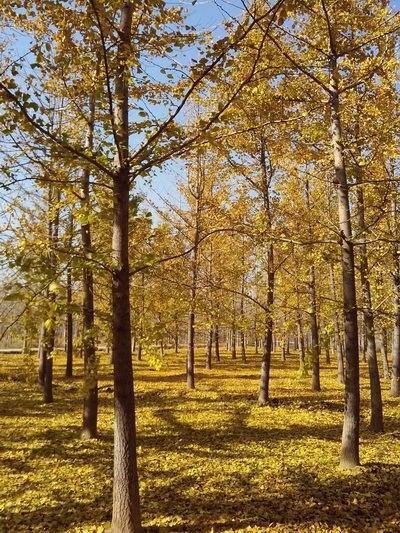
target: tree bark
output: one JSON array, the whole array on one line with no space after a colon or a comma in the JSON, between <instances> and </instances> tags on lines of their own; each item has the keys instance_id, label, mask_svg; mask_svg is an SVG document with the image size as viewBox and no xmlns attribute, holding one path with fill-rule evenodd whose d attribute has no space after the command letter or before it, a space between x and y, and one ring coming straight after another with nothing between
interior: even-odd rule
<instances>
[{"instance_id":1,"label":"tree bark","mask_svg":"<svg viewBox=\"0 0 400 533\"><path fill-rule=\"evenodd\" d=\"M299 371L302 377L306 377L308 374L305 357L305 346L303 328L301 315L299 307L297 313L297 325L298 337L297 335L299 350Z\"/></svg>"},{"instance_id":2,"label":"tree bark","mask_svg":"<svg viewBox=\"0 0 400 533\"><path fill-rule=\"evenodd\" d=\"M269 400L269 387L271 358L273 339L273 315L274 293L275 278L274 261L274 247L271 241L267 246L267 263L266 267L267 275L267 294L265 310L265 329L263 343L263 353L260 376L260 384L258 402L260 406L266 405ZM272 169L268 175L267 169L266 146L264 135L262 134L260 140L260 158L261 186L263 193L263 207L266 218L266 231L271 234L272 228L272 218L270 202L270 188L272 177Z\"/></svg>"},{"instance_id":3,"label":"tree bark","mask_svg":"<svg viewBox=\"0 0 400 533\"><path fill-rule=\"evenodd\" d=\"M366 239L365 237L367 230L365 219L365 214L364 193L362 187L362 179L361 170L357 164L355 171L356 181L358 185L357 190L358 223L361 234L360 256L360 272L363 300L363 311L367 358L369 371L370 389L370 402L371 408L370 429L375 432L383 432L383 412L381 388L379 374L375 336L374 325L374 319L372 307L372 299L369 278L369 268Z\"/></svg>"},{"instance_id":4,"label":"tree bark","mask_svg":"<svg viewBox=\"0 0 400 533\"><path fill-rule=\"evenodd\" d=\"M116 158L116 171L113 180L113 226L112 249L113 260L112 283L112 319L114 375L114 407L115 411L114 432L114 463L112 529L112 533L138 533L142 531L141 522L136 447L136 432L134 391L131 344L129 261L129 200L130 186L128 98L128 91L130 72L127 63L130 51L133 4L126 0L120 6L119 40L115 61L116 66L115 81L115 117L117 153Z\"/></svg>"},{"instance_id":5,"label":"tree bark","mask_svg":"<svg viewBox=\"0 0 400 533\"><path fill-rule=\"evenodd\" d=\"M51 309L55 304L57 295L55 291L51 291L48 287L47 294L50 310L48 319L43 327L43 336L40 363L43 373L43 399L44 403L53 403L53 352L55 345L55 316ZM48 195L48 210L49 214L48 231L48 244L49 250L48 254L49 268L54 282L56 278L56 260L55 249L57 245L59 232L59 211L58 204L60 200L60 192L55 190L50 183ZM53 202L56 206L53 216L52 213Z\"/></svg>"},{"instance_id":6,"label":"tree bark","mask_svg":"<svg viewBox=\"0 0 400 533\"><path fill-rule=\"evenodd\" d=\"M310 315L311 341L312 365L312 382L311 387L313 391L317 392L321 390L320 381L320 350L318 330L317 317L316 289L315 274L315 270L314 266L310 266L310 273L309 286L310 306L311 310Z\"/></svg>"},{"instance_id":7,"label":"tree bark","mask_svg":"<svg viewBox=\"0 0 400 533\"><path fill-rule=\"evenodd\" d=\"M213 326L210 326L209 331L209 336L207 344L206 357L206 369L211 370L212 364L212 349L214 334L214 330Z\"/></svg>"},{"instance_id":8,"label":"tree bark","mask_svg":"<svg viewBox=\"0 0 400 533\"><path fill-rule=\"evenodd\" d=\"M265 330L263 342L263 356L261 365L260 382L258 404L261 406L267 405L269 398L269 386L271 361L272 345L273 325L272 308L274 300L274 281L273 258L273 246L271 242L269 247L267 263L268 264L267 273L267 307L265 315Z\"/></svg>"},{"instance_id":9,"label":"tree bark","mask_svg":"<svg viewBox=\"0 0 400 533\"><path fill-rule=\"evenodd\" d=\"M217 362L220 362L220 352L219 333L219 327L217 323L214 328L214 333L215 353L215 357Z\"/></svg>"},{"instance_id":10,"label":"tree bark","mask_svg":"<svg viewBox=\"0 0 400 533\"><path fill-rule=\"evenodd\" d=\"M244 327L244 301L245 279L245 275L244 271L245 263L245 257L243 253L242 258L242 268L243 270L241 282L240 308L240 335L241 355L241 359L243 363L247 363L246 354L246 347Z\"/></svg>"},{"instance_id":11,"label":"tree bark","mask_svg":"<svg viewBox=\"0 0 400 533\"><path fill-rule=\"evenodd\" d=\"M383 375L384 379L389 379L390 377L389 365L388 358L388 346L387 331L386 327L383 327L381 331L381 355L382 361Z\"/></svg>"},{"instance_id":12,"label":"tree bark","mask_svg":"<svg viewBox=\"0 0 400 533\"><path fill-rule=\"evenodd\" d=\"M179 350L179 325L178 316L176 313L175 318L175 322L174 341L174 350L175 354L178 354Z\"/></svg>"},{"instance_id":13,"label":"tree bark","mask_svg":"<svg viewBox=\"0 0 400 533\"><path fill-rule=\"evenodd\" d=\"M196 176L194 185L188 182L195 200L195 216L193 242L193 250L191 264L191 270L190 305L188 320L187 364L187 387L190 389L195 389L195 315L197 290L199 246L200 242L201 226L202 197L204 189L203 172L201 155L197 153L197 166L195 171ZM188 178L190 181L190 173Z\"/></svg>"},{"instance_id":14,"label":"tree bark","mask_svg":"<svg viewBox=\"0 0 400 533\"><path fill-rule=\"evenodd\" d=\"M82 195L81 206L84 216L85 222L81 224L81 236L84 261L82 272L82 290L83 294L82 311L82 345L84 365L84 394L82 428L81 436L85 439L97 438L98 400L98 386L97 382L98 364L95 351L94 326L94 294L93 273L90 260L93 251L92 249L91 226L87 219L90 212L90 170L84 169L82 173L81 182ZM93 150L93 135L95 115L95 98L92 94L89 99L89 107L88 128L85 143L86 150Z\"/></svg>"},{"instance_id":15,"label":"tree bark","mask_svg":"<svg viewBox=\"0 0 400 533\"><path fill-rule=\"evenodd\" d=\"M330 69L330 92L331 130L335 176L334 182L337 187L339 224L341 245L344 318L344 333L346 366L345 371L345 404L341 451L340 465L345 468L351 468L360 464L359 455L359 428L360 406L359 365L357 310L355 273L353 241L349 195L349 190L343 152L343 144L340 115L339 79L336 52L332 50Z\"/></svg>"},{"instance_id":16,"label":"tree bark","mask_svg":"<svg viewBox=\"0 0 400 533\"><path fill-rule=\"evenodd\" d=\"M325 342L325 361L327 365L330 365L331 363L330 350L331 344L331 340L329 336L327 336Z\"/></svg>"},{"instance_id":17,"label":"tree bark","mask_svg":"<svg viewBox=\"0 0 400 533\"><path fill-rule=\"evenodd\" d=\"M344 384L344 367L343 346L341 337L340 332L340 327L339 314L335 309L334 314L334 330L336 350L337 356L338 378L339 383ZM335 277L333 264L330 264L330 281L332 297L333 300L336 304L337 299Z\"/></svg>"},{"instance_id":18,"label":"tree bark","mask_svg":"<svg viewBox=\"0 0 400 533\"><path fill-rule=\"evenodd\" d=\"M258 355L259 352L258 348L259 350L259 341L258 336L255 336L254 343L255 355Z\"/></svg>"},{"instance_id":19,"label":"tree bark","mask_svg":"<svg viewBox=\"0 0 400 533\"><path fill-rule=\"evenodd\" d=\"M73 315L70 309L68 309L66 315L66 322L65 326L66 336L66 365L65 374L66 378L73 378ZM67 271L67 288L66 292L67 306L70 306L72 302L72 277L71 268L72 267L68 266Z\"/></svg>"},{"instance_id":20,"label":"tree bark","mask_svg":"<svg viewBox=\"0 0 400 533\"><path fill-rule=\"evenodd\" d=\"M44 323L42 323L40 327L38 339L38 385L42 388L44 387L44 383L45 365L46 361L45 354L43 351L44 337Z\"/></svg>"},{"instance_id":21,"label":"tree bark","mask_svg":"<svg viewBox=\"0 0 400 533\"><path fill-rule=\"evenodd\" d=\"M394 263L393 280L394 302L394 313L393 336L392 361L391 392L392 397L400 397L400 246L395 243L394 250Z\"/></svg>"},{"instance_id":22,"label":"tree bark","mask_svg":"<svg viewBox=\"0 0 400 533\"><path fill-rule=\"evenodd\" d=\"M192 263L192 280L190 300L190 308L188 318L188 330L187 353L187 386L190 390L195 388L195 360L194 356L195 350L195 309L197 286L197 277L198 263L197 265L199 235L198 226L196 226L194 242L193 258Z\"/></svg>"},{"instance_id":23,"label":"tree bark","mask_svg":"<svg viewBox=\"0 0 400 533\"><path fill-rule=\"evenodd\" d=\"M231 347L230 345L232 359L236 359L237 356L236 351L236 331L235 326L232 326L231 334L230 338L231 342Z\"/></svg>"}]
</instances>

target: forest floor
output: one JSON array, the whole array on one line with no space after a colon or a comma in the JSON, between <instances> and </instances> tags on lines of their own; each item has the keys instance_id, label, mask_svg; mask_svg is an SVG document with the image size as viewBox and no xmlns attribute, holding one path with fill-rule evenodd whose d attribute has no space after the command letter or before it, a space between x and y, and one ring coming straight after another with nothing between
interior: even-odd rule
<instances>
[{"instance_id":1,"label":"forest floor","mask_svg":"<svg viewBox=\"0 0 400 533\"><path fill-rule=\"evenodd\" d=\"M202 349L198 358L197 390L186 391L184 354L166 356L161 371L151 370L145 362L135 363L140 481L143 523L149 531L182 532L264 532L312 532L400 532L400 401L389 397L389 383L383 382L386 431L382 436L368 432L369 419L367 368L362 365L362 401L361 468L344 472L338 466L342 420L343 388L336 380L335 364L321 366L322 393L310 393L310 378L298 378L296 355L291 355L284 365L275 354L271 375L271 406L257 407L259 358L251 354L246 365L222 352L222 362L209 371L204 370L204 354ZM55 403L42 405L41 395L33 381L35 357L28 361L17 355L1 355L0 362L2 486L0 531L15 533L27 531L72 532L106 531L111 518L112 464L112 402L111 369L106 356L102 357L100 381L99 441L81 441L79 437L81 417L81 379L63 379L64 357L55 357ZM83 370L79 359L76 369L78 375Z\"/></svg>"}]
</instances>

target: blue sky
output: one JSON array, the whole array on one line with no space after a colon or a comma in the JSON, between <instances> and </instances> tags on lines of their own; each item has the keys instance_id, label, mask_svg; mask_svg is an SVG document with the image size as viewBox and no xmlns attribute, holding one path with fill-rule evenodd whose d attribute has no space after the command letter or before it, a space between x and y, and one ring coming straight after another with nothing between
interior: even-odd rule
<instances>
[{"instance_id":1,"label":"blue sky","mask_svg":"<svg viewBox=\"0 0 400 533\"><path fill-rule=\"evenodd\" d=\"M167 4L184 6L188 12L188 19L189 23L199 29L204 29L213 30L216 36L223 34L223 21L227 19L230 15L236 15L242 12L241 0L200 0L193 6L191 1L167 1ZM184 169L182 165L172 162L170 162L151 179L151 186L144 186L139 184L139 189L143 190L151 201L158 205L162 204L162 197L167 198L177 204L180 202L179 194L176 188L176 180L184 177ZM400 9L400 0L391 0L391 5L393 9Z\"/></svg>"},{"instance_id":2,"label":"blue sky","mask_svg":"<svg viewBox=\"0 0 400 533\"><path fill-rule=\"evenodd\" d=\"M183 6L187 9L188 15L188 23L200 30L212 30L217 37L223 34L223 21L230 17L228 15L237 15L241 13L243 9L241 4L241 0L199 0L193 5L191 0L167 0L167 4ZM151 180L151 188L147 185L139 184L139 189L144 190L153 202L157 204L162 203L160 197L169 197L169 199L173 199L174 203L179 202L179 195L176 188L176 181L184 176L184 169L182 165L178 163L171 162L166 164L162 171L158 171ZM400 0L392 0L391 4L394 9L400 9ZM19 51L24 50L28 43L21 40L18 44Z\"/></svg>"}]
</instances>

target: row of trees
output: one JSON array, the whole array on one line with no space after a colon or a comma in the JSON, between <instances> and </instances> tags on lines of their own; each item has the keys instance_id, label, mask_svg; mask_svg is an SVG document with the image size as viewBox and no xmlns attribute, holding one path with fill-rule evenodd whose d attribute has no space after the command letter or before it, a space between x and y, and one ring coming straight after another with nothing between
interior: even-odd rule
<instances>
[{"instance_id":1,"label":"row of trees","mask_svg":"<svg viewBox=\"0 0 400 533\"><path fill-rule=\"evenodd\" d=\"M40 336L39 381L45 402L53 402L52 356L59 322L66 322L67 376L73 373L73 335L84 359L83 438L97 437L98 396L96 344L112 345L115 405L113 531L141 531L136 447L132 352L158 366L165 343L180 345L183 323L187 323L187 387L195 388L195 351L197 331L207 332L206 367L212 368L212 346L219 361L219 343L228 341L233 355L246 360L246 340L250 338L262 355L258 404L267 405L274 336L284 349L298 347L300 368L305 371L308 347L312 374L311 390L320 391L320 348L336 351L339 381L344 382L345 400L341 466L353 467L359 464L359 337L368 362L371 396L371 430L383 432L383 413L376 340L379 331L385 378L389 377L388 346L392 341L391 392L400 396L400 275L399 232L397 43L400 19L385 0L316 0L306 4L284 0L244 3L242 12L227 18L223 37L216 39L208 32L200 32L185 22L185 11L157 0L143 2L84 0L70 2L17 0L2 3L1 125L3 129L1 165L4 209L2 245L8 282L3 287L5 303L15 302L9 327L23 322L27 340ZM158 201L134 187L174 159L173 171L179 172L184 167L178 186L180 204L168 197Z\"/></svg>"}]
</instances>

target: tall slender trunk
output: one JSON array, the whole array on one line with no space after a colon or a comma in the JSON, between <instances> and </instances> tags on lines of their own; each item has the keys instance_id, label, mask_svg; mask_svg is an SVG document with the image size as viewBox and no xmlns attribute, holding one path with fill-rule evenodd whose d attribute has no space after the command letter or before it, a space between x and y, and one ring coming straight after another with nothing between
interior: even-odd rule
<instances>
[{"instance_id":1,"label":"tall slender trunk","mask_svg":"<svg viewBox=\"0 0 400 533\"><path fill-rule=\"evenodd\" d=\"M339 223L341 245L343 296L345 356L346 361L345 374L345 404L340 463L342 467L349 468L359 465L359 428L360 406L359 363L356 290L354 256L349 193L343 150L343 144L340 114L339 77L337 65L337 57L334 50L331 50L332 54L330 64L330 92L331 130L335 176L334 182L337 187Z\"/></svg>"},{"instance_id":2,"label":"tall slender trunk","mask_svg":"<svg viewBox=\"0 0 400 533\"><path fill-rule=\"evenodd\" d=\"M337 357L338 377L338 381L344 385L344 364L343 349L343 345L340 333L340 323L339 314L335 309L334 314L334 332L336 349ZM335 304L337 300L336 285L335 280L334 269L333 264L330 264L330 281L332 298Z\"/></svg>"},{"instance_id":3,"label":"tall slender trunk","mask_svg":"<svg viewBox=\"0 0 400 533\"><path fill-rule=\"evenodd\" d=\"M44 323L42 323L39 330L38 341L38 384L42 389L44 386L44 381L45 367L46 359L44 351L43 353L44 335Z\"/></svg>"},{"instance_id":4,"label":"tall slender trunk","mask_svg":"<svg viewBox=\"0 0 400 533\"><path fill-rule=\"evenodd\" d=\"M207 344L206 357L206 369L211 370L212 362L212 350L214 334L214 329L212 325L211 325L209 329L209 335Z\"/></svg>"},{"instance_id":5,"label":"tall slender trunk","mask_svg":"<svg viewBox=\"0 0 400 533\"><path fill-rule=\"evenodd\" d=\"M130 186L128 98L128 90L130 74L128 63L130 50L133 4L126 0L121 3L120 12L119 40L116 53L115 92L115 121L117 142L116 169L113 181L113 227L112 248L113 260L112 283L112 319L114 375L114 407L115 411L114 432L114 466L112 528L113 533L138 533L142 531L141 522L136 447L135 405L131 345L129 247L129 200Z\"/></svg>"},{"instance_id":6,"label":"tall slender trunk","mask_svg":"<svg viewBox=\"0 0 400 533\"><path fill-rule=\"evenodd\" d=\"M297 312L297 331L298 333L297 337L297 341L299 349L299 371L302 377L306 377L308 374L305 358L305 347L304 336L301 313L299 306Z\"/></svg>"},{"instance_id":7,"label":"tall slender trunk","mask_svg":"<svg viewBox=\"0 0 400 533\"><path fill-rule=\"evenodd\" d=\"M331 345L331 340L329 336L327 336L325 342L325 361L327 365L330 365L331 363L330 351Z\"/></svg>"},{"instance_id":8,"label":"tall slender trunk","mask_svg":"<svg viewBox=\"0 0 400 533\"><path fill-rule=\"evenodd\" d=\"M144 329L145 313L146 302L145 283L145 274L143 270L140 277L141 279L140 289L141 287L141 299L139 319L139 337L137 342L138 346L137 353L137 360L140 361L142 360L143 344Z\"/></svg>"},{"instance_id":9,"label":"tall slender trunk","mask_svg":"<svg viewBox=\"0 0 400 533\"><path fill-rule=\"evenodd\" d=\"M204 177L205 171L202 156L198 151L196 158L196 166L193 173L189 168L188 179L188 187L192 194L195 201L193 244L193 249L191 261L191 273L190 304L188 322L187 362L187 386L190 390L195 388L195 315L198 277L199 259L199 252L203 207Z\"/></svg>"},{"instance_id":10,"label":"tall slender trunk","mask_svg":"<svg viewBox=\"0 0 400 533\"><path fill-rule=\"evenodd\" d=\"M258 355L259 351L259 340L257 334L254 339L254 343L255 355Z\"/></svg>"},{"instance_id":11,"label":"tall slender trunk","mask_svg":"<svg viewBox=\"0 0 400 533\"><path fill-rule=\"evenodd\" d=\"M394 262L393 281L394 303L394 315L393 334L392 357L391 395L394 397L400 397L400 246L396 243L394 247Z\"/></svg>"},{"instance_id":12,"label":"tall slender trunk","mask_svg":"<svg viewBox=\"0 0 400 533\"><path fill-rule=\"evenodd\" d=\"M241 354L241 359L243 363L245 363L247 362L246 353L246 341L245 334L243 330L241 330L240 333Z\"/></svg>"},{"instance_id":13,"label":"tall slender trunk","mask_svg":"<svg viewBox=\"0 0 400 533\"><path fill-rule=\"evenodd\" d=\"M360 323L359 328L359 349L361 353L362 357L362 362L365 363L367 362L367 338L366 327L363 313L361 313L361 318L359 322Z\"/></svg>"},{"instance_id":14,"label":"tall slender trunk","mask_svg":"<svg viewBox=\"0 0 400 533\"><path fill-rule=\"evenodd\" d=\"M67 281L66 296L67 308L65 329L66 337L66 341L65 345L66 351L66 364L65 375L68 379L73 377L73 314L71 310L72 298L72 268L70 263L67 268ZM73 215L71 211L70 220L70 225L69 248L72 249L73 225Z\"/></svg>"},{"instance_id":15,"label":"tall slender trunk","mask_svg":"<svg viewBox=\"0 0 400 533\"><path fill-rule=\"evenodd\" d=\"M267 404L269 400L269 389L270 371L273 336L273 323L272 308L274 300L274 271L273 266L274 262L273 250L273 246L271 243L269 246L267 262L267 303L265 315L265 329L263 343L263 354L261 366L260 381L258 404L262 406Z\"/></svg>"},{"instance_id":16,"label":"tall slender trunk","mask_svg":"<svg viewBox=\"0 0 400 533\"><path fill-rule=\"evenodd\" d=\"M286 346L285 341L283 338L281 341L281 361L284 363L286 360Z\"/></svg>"},{"instance_id":17,"label":"tall slender trunk","mask_svg":"<svg viewBox=\"0 0 400 533\"><path fill-rule=\"evenodd\" d=\"M267 263L266 267L267 275L267 294L265 312L265 327L263 343L263 353L260 376L260 384L258 402L260 406L268 404L269 398L269 387L271 358L273 339L273 315L274 293L275 278L274 261L274 246L271 241L267 246ZM261 133L260 144L260 162L261 182L263 194L263 207L266 219L266 227L267 233L271 233L272 229L272 218L270 202L270 188L272 176L272 171L268 174L267 170L266 149L265 137Z\"/></svg>"},{"instance_id":18,"label":"tall slender trunk","mask_svg":"<svg viewBox=\"0 0 400 533\"><path fill-rule=\"evenodd\" d=\"M311 342L312 364L312 391L321 391L320 382L320 350L318 330L317 317L316 289L315 274L315 269L312 265L310 269L309 292L311 309L310 314Z\"/></svg>"},{"instance_id":19,"label":"tall slender trunk","mask_svg":"<svg viewBox=\"0 0 400 533\"><path fill-rule=\"evenodd\" d=\"M387 331L386 327L382 327L381 332L381 355L382 363L383 375L384 379L389 379L390 375L389 369L388 354L388 344Z\"/></svg>"},{"instance_id":20,"label":"tall slender trunk","mask_svg":"<svg viewBox=\"0 0 400 533\"><path fill-rule=\"evenodd\" d=\"M43 345L43 359L45 360L44 369L43 399L44 403L51 403L54 401L53 394L53 360L52 353L54 349L55 343L55 331L54 327L50 327L45 333L45 339ZM49 296L50 303L56 300Z\"/></svg>"},{"instance_id":21,"label":"tall slender trunk","mask_svg":"<svg viewBox=\"0 0 400 533\"><path fill-rule=\"evenodd\" d=\"M241 284L240 307L240 322L241 320L240 332L241 357L243 363L247 363L246 354L245 334L244 329L244 299L245 279L245 275L243 272ZM244 254L242 260L242 265L244 268Z\"/></svg>"},{"instance_id":22,"label":"tall slender trunk","mask_svg":"<svg viewBox=\"0 0 400 533\"><path fill-rule=\"evenodd\" d=\"M310 311L309 318L310 318L311 348L312 376L311 389L316 392L321 390L320 383L320 351L319 336L317 318L316 282L315 269L314 265L311 265L309 271L309 280L308 287L310 307ZM308 211L311 212L312 208L310 197L310 192L308 178L305 184L306 202ZM312 243L314 236L311 221L309 221L308 228L308 237Z\"/></svg>"},{"instance_id":23,"label":"tall slender trunk","mask_svg":"<svg viewBox=\"0 0 400 533\"><path fill-rule=\"evenodd\" d=\"M49 315L48 320L44 324L40 366L42 366L43 372L43 399L44 403L53 403L53 358L52 353L55 346L55 318L54 314L51 310L55 303L57 296L56 291L51 291L49 287L47 290L47 296L49 303ZM49 251L48 253L49 267L53 281L56 277L56 265L57 261L55 251L58 242L59 228L59 211L58 204L60 200L60 192L50 184L48 195L48 210L49 214L48 231L48 243ZM56 205L54 209L54 202Z\"/></svg>"},{"instance_id":24,"label":"tall slender trunk","mask_svg":"<svg viewBox=\"0 0 400 533\"><path fill-rule=\"evenodd\" d=\"M93 273L90 259L92 251L91 224L85 220L81 225L81 236L84 261L82 272L82 290L83 294L82 311L82 345L84 365L84 399L83 403L82 438L97 438L98 401L98 386L97 382L98 366L95 349L94 328L94 294ZM90 211L90 171L84 168L81 178L82 199L81 206L86 220ZM93 150L93 135L95 115L95 98L92 94L89 99L89 108L88 127L85 143L86 150Z\"/></svg>"},{"instance_id":25,"label":"tall slender trunk","mask_svg":"<svg viewBox=\"0 0 400 533\"><path fill-rule=\"evenodd\" d=\"M371 408L370 429L375 432L383 432L383 408L376 347L371 291L369 278L370 274L369 269L366 239L367 226L365 220L365 211L364 194L362 186L362 177L360 168L356 166L355 171L356 181L358 185L357 190L358 225L361 233L360 257L360 272L363 300L363 312L365 331L367 360L368 362L370 386L370 402Z\"/></svg>"},{"instance_id":26,"label":"tall slender trunk","mask_svg":"<svg viewBox=\"0 0 400 533\"><path fill-rule=\"evenodd\" d=\"M28 354L30 353L30 349L28 336L28 332L26 326L24 328L23 338L23 342L21 352L23 354Z\"/></svg>"},{"instance_id":27,"label":"tall slender trunk","mask_svg":"<svg viewBox=\"0 0 400 533\"><path fill-rule=\"evenodd\" d=\"M190 390L195 388L195 356L194 358L195 350L195 311L197 288L198 264L198 256L199 234L200 236L198 222L196 221L194 240L194 245L192 263L192 277L190 295L190 306L188 318L188 330L187 353L187 386Z\"/></svg>"},{"instance_id":28,"label":"tall slender trunk","mask_svg":"<svg viewBox=\"0 0 400 533\"><path fill-rule=\"evenodd\" d=\"M215 357L217 362L220 362L220 347L219 330L219 326L217 323L214 327L214 337L215 353Z\"/></svg>"},{"instance_id":29,"label":"tall slender trunk","mask_svg":"<svg viewBox=\"0 0 400 533\"><path fill-rule=\"evenodd\" d=\"M236 331L235 326L233 326L230 335L231 345L230 347L232 359L236 359Z\"/></svg>"},{"instance_id":30,"label":"tall slender trunk","mask_svg":"<svg viewBox=\"0 0 400 533\"><path fill-rule=\"evenodd\" d=\"M179 350L179 326L178 313L176 313L175 316L175 322L174 341L174 350L175 354L178 354Z\"/></svg>"}]
</instances>

